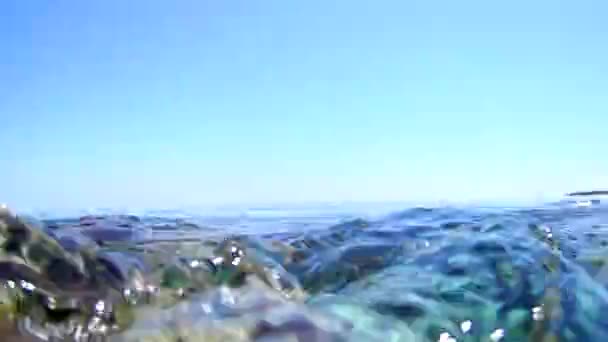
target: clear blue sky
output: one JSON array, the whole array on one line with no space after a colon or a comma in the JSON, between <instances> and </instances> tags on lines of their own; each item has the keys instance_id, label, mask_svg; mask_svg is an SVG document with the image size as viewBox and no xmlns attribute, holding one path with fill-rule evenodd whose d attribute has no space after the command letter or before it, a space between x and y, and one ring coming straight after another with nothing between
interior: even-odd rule
<instances>
[{"instance_id":1,"label":"clear blue sky","mask_svg":"<svg viewBox=\"0 0 608 342\"><path fill-rule=\"evenodd\" d=\"M158 207L238 202L359 201L401 200L414 201L493 199L527 199L608 185L608 1L465 1L260 0L196 1L107 0L103 1L35 1L5 0L0 2L0 144L1 200L19 208Z\"/></svg>"}]
</instances>

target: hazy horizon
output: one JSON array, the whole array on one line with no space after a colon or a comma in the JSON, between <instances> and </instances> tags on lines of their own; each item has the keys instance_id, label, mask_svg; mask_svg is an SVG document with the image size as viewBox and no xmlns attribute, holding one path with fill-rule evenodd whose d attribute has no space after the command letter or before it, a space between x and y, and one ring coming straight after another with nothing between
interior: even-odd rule
<instances>
[{"instance_id":1,"label":"hazy horizon","mask_svg":"<svg viewBox=\"0 0 608 342\"><path fill-rule=\"evenodd\" d=\"M3 184L0 201L22 210L109 208L178 208L240 203L354 202L461 203L497 201L529 203L557 199L567 192L608 187L608 161L602 153L608 149L608 81L608 46L602 43L608 33L607 3L599 1L549 1L496 3L484 1L386 1L372 4L366 1L308 2L194 1L190 2L132 1L81 2L77 1L26 2L10 0L0 3L0 39L5 47L0 55L0 113L2 121L0 174Z\"/></svg>"},{"instance_id":2,"label":"hazy horizon","mask_svg":"<svg viewBox=\"0 0 608 342\"><path fill-rule=\"evenodd\" d=\"M92 207L53 207L35 208L13 207L9 208L19 213L37 216L43 218L60 218L77 217L87 215L125 214L161 216L183 215L188 216L223 216L264 215L265 212L272 213L284 212L299 215L306 212L313 215L321 213L332 213L345 212L355 214L375 213L388 214L418 207L431 208L519 208L527 208L555 203L565 198L557 197L553 198L541 198L534 200L506 200L502 199L494 200L452 201L385 201L366 202L362 201L326 202L320 201L312 202L290 202L284 201L273 203L214 203L194 205L185 205L169 207L106 206Z\"/></svg>"}]
</instances>

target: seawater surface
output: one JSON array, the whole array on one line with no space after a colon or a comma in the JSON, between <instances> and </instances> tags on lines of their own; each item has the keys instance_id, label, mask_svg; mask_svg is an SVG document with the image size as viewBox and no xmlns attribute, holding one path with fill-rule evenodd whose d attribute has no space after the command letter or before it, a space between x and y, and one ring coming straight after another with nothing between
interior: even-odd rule
<instances>
[{"instance_id":1,"label":"seawater surface","mask_svg":"<svg viewBox=\"0 0 608 342\"><path fill-rule=\"evenodd\" d=\"M259 209L236 215L105 215L43 220L0 210L0 333L6 341L464 341L608 341L608 291L608 208L602 206L583 208L549 205L535 208L410 208L379 215L367 215L335 210L306 212Z\"/></svg>"}]
</instances>

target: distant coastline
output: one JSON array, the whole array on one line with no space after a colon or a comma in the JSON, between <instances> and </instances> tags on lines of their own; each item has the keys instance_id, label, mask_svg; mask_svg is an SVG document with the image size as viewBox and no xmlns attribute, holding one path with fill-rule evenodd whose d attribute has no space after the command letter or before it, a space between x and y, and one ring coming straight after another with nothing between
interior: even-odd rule
<instances>
[{"instance_id":1,"label":"distant coastline","mask_svg":"<svg viewBox=\"0 0 608 342\"><path fill-rule=\"evenodd\" d=\"M604 195L608 195L608 190L595 190L593 191L584 191L574 192L566 194L568 196L589 196Z\"/></svg>"}]
</instances>

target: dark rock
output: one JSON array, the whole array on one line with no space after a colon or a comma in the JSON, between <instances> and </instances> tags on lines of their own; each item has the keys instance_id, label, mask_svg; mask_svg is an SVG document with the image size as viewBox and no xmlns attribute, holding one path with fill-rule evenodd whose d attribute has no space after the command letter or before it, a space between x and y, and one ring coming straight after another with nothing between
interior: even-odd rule
<instances>
[{"instance_id":1,"label":"dark rock","mask_svg":"<svg viewBox=\"0 0 608 342\"><path fill-rule=\"evenodd\" d=\"M608 195L608 190L595 190L593 191L584 191L574 192L566 194L566 196L587 196L604 195Z\"/></svg>"},{"instance_id":2,"label":"dark rock","mask_svg":"<svg viewBox=\"0 0 608 342\"><path fill-rule=\"evenodd\" d=\"M88 216L84 216L79 219L79 225L82 226L92 226L96 224L98 220L100 220L104 218L102 217L98 217L92 216L86 215Z\"/></svg>"},{"instance_id":3,"label":"dark rock","mask_svg":"<svg viewBox=\"0 0 608 342\"><path fill-rule=\"evenodd\" d=\"M83 274L70 263L63 259L59 258L55 258L50 261L46 268L46 272L49 280L59 285L73 285L78 283L82 283L85 279Z\"/></svg>"},{"instance_id":4,"label":"dark rock","mask_svg":"<svg viewBox=\"0 0 608 342\"><path fill-rule=\"evenodd\" d=\"M265 321L259 322L252 335L253 340L260 340L264 338L278 338L291 336L296 338L298 342L322 342L341 341L345 340L337 334L326 331L313 324L310 320L303 316L296 316L282 323L275 325Z\"/></svg>"},{"instance_id":5,"label":"dark rock","mask_svg":"<svg viewBox=\"0 0 608 342\"><path fill-rule=\"evenodd\" d=\"M134 232L128 229L122 228L94 228L96 229L86 230L82 231L83 234L96 241L100 241L104 242L111 241L128 241L132 240L134 236Z\"/></svg>"}]
</instances>

